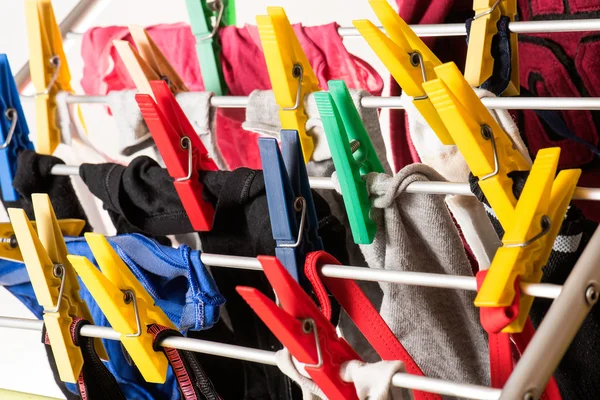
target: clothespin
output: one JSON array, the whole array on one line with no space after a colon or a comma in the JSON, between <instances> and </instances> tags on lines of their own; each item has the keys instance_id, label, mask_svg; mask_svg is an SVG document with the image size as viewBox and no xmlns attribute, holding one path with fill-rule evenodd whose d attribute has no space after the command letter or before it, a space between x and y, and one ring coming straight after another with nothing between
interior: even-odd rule
<instances>
[{"instance_id":1,"label":"clothespin","mask_svg":"<svg viewBox=\"0 0 600 400\"><path fill-rule=\"evenodd\" d=\"M204 0L186 0L186 4L190 20L192 31L195 37L197 55L205 88L205 90L219 96L227 94L227 87L223 75L221 66L220 53L221 50L219 38L217 35L219 27L229 24L225 20L231 17L230 7L233 7L233 14L234 20L232 25L235 25L235 4L234 0L214 0L211 4ZM214 25L212 23L212 17L216 18ZM218 6L218 11L213 8Z\"/></svg>"},{"instance_id":2,"label":"clothespin","mask_svg":"<svg viewBox=\"0 0 600 400\"><path fill-rule=\"evenodd\" d=\"M304 97L310 93L320 90L318 80L296 36L283 8L279 7L267 7L267 15L259 15L256 19L266 62L276 101L280 108L280 114L281 125L283 129L297 130L300 136L305 163L309 161L314 151L314 140L306 132L305 126L307 119L304 108Z\"/></svg>"},{"instance_id":3,"label":"clothespin","mask_svg":"<svg viewBox=\"0 0 600 400\"><path fill-rule=\"evenodd\" d=\"M440 60L434 54L388 3L387 0L368 0L371 6L384 27L389 37L368 20L354 20L353 24L382 61L396 81L407 95L413 97L413 103L443 143L448 145L453 144L451 137L422 87L423 82L437 77L433 68L441 64Z\"/></svg>"},{"instance_id":4,"label":"clothespin","mask_svg":"<svg viewBox=\"0 0 600 400\"><path fill-rule=\"evenodd\" d=\"M180 92L189 91L182 79L143 27L131 25L129 29L137 49L137 51L128 41L118 40L112 41L115 47L125 65L139 92L142 93L152 95L152 90L150 82L156 80L162 80L168 83L170 90L175 94Z\"/></svg>"},{"instance_id":5,"label":"clothespin","mask_svg":"<svg viewBox=\"0 0 600 400\"><path fill-rule=\"evenodd\" d=\"M371 205L365 182L361 177L371 172L383 173L384 169L378 157L347 88L344 82L332 80L329 84L329 92L323 92L315 93L315 98L339 180L343 198L355 242L361 244L372 244L376 230L375 222L369 217Z\"/></svg>"},{"instance_id":6,"label":"clothespin","mask_svg":"<svg viewBox=\"0 0 600 400\"><path fill-rule=\"evenodd\" d=\"M546 265L581 173L580 169L564 170L556 175L561 148L547 148L539 151L516 207L512 226L506 232L503 238L503 244L497 252L475 301L475 305L481 307L502 307L511 305L515 296L515 280L530 283L539 283L542 276L542 268ZM516 320L506 327L502 332L513 333L522 331L534 299L532 296L520 294L519 314Z\"/></svg>"},{"instance_id":7,"label":"clothespin","mask_svg":"<svg viewBox=\"0 0 600 400\"><path fill-rule=\"evenodd\" d=\"M198 231L207 231L211 229L214 215L214 207L202 197L203 184L199 181L198 170L208 170L213 171L219 169L209 155L206 149L167 85L164 81L151 81L150 85L154 98L148 94L137 94L136 97L139 107L165 163L170 175L175 180L174 185L191 222L194 229Z\"/></svg>"},{"instance_id":8,"label":"clothespin","mask_svg":"<svg viewBox=\"0 0 600 400\"><path fill-rule=\"evenodd\" d=\"M14 229L11 223L0 223L0 259L18 262L24 262ZM85 225L85 221L77 219L63 219L57 221L62 236L79 236ZM37 232L36 221L31 221L30 223L33 229Z\"/></svg>"},{"instance_id":9,"label":"clothespin","mask_svg":"<svg viewBox=\"0 0 600 400\"><path fill-rule=\"evenodd\" d=\"M19 197L12 184L17 168L17 156L20 151L25 150L34 150L33 145L29 139L29 129L22 108L18 92L6 54L0 54L0 165L0 185L2 192L2 198L6 201L12 202L16 201Z\"/></svg>"},{"instance_id":10,"label":"clothespin","mask_svg":"<svg viewBox=\"0 0 600 400\"><path fill-rule=\"evenodd\" d=\"M511 139L502 129L464 78L454 63L447 63L435 68L438 78L424 83L423 87L466 161L473 175L479 178L479 184L505 231L514 221L514 209L517 202L512 190L513 182L508 173L515 171L526 171L532 168L530 164L515 147Z\"/></svg>"},{"instance_id":11,"label":"clothespin","mask_svg":"<svg viewBox=\"0 0 600 400\"><path fill-rule=\"evenodd\" d=\"M83 318L93 323L89 309L79 294L79 285L76 273L67 256L67 248L49 198L46 194L33 194L32 199L37 225L37 232L22 209L7 209L38 303L45 309L43 319L61 380L65 382L77 383L83 363L81 351L73 342L70 330L74 318ZM108 357L99 338L95 343L96 353L107 361Z\"/></svg>"},{"instance_id":12,"label":"clothespin","mask_svg":"<svg viewBox=\"0 0 600 400\"><path fill-rule=\"evenodd\" d=\"M63 49L61 33L56 21L50 0L26 0L25 5L26 20L28 31L30 54L30 64L31 78L37 94L35 95L37 140L36 149L38 153L47 154L52 154L60 142L61 136L56 115L56 95L61 91L72 92L71 83L71 77L65 54Z\"/></svg>"},{"instance_id":13,"label":"clothespin","mask_svg":"<svg viewBox=\"0 0 600 400\"><path fill-rule=\"evenodd\" d=\"M255 288L245 287L236 287L238 292L273 333L298 361L304 364L304 369L330 400L348 400L357 399L356 389L352 383L344 382L340 377L340 367L344 362L352 360L360 360L360 356L355 352L345 340L337 335L335 328L320 311L316 305L286 270L276 257L260 256L258 258L278 298L281 308Z\"/></svg>"},{"instance_id":14,"label":"clothespin","mask_svg":"<svg viewBox=\"0 0 600 400\"><path fill-rule=\"evenodd\" d=\"M478 87L492 76L495 62L491 52L492 40L498 32L497 24L502 16L507 16L513 23L517 13L517 0L473 0L473 9L475 13L470 30L467 57L465 67L465 77L471 86ZM510 33L511 49L511 82L503 94L509 96L517 96L520 92L520 83L518 57L518 37L517 33Z\"/></svg>"},{"instance_id":15,"label":"clothespin","mask_svg":"<svg viewBox=\"0 0 600 400\"><path fill-rule=\"evenodd\" d=\"M120 339L123 345L147 382L156 383L165 383L168 363L164 353L155 351L153 347L153 335L146 329L151 325L156 324L173 329L177 329L162 310L154 304L154 300L111 246L102 234L86 233L85 238L99 266L100 270L85 257L69 255L68 258L114 330L120 333Z\"/></svg>"},{"instance_id":16,"label":"clothespin","mask_svg":"<svg viewBox=\"0 0 600 400\"><path fill-rule=\"evenodd\" d=\"M281 130L281 153L276 138L259 138L259 146L262 163L272 230L277 245L276 250L276 255L296 281L304 284L303 270L306 254L314 251L323 249L323 244L318 233L318 220L312 196L305 164L303 160L299 136L297 131Z\"/></svg>"}]
</instances>

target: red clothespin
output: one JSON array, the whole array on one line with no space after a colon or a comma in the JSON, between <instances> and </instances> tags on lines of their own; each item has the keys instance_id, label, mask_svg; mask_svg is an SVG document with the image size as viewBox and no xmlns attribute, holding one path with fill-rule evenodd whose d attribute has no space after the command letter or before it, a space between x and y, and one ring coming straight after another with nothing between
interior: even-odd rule
<instances>
[{"instance_id":1,"label":"red clothespin","mask_svg":"<svg viewBox=\"0 0 600 400\"><path fill-rule=\"evenodd\" d=\"M281 304L281 308L255 288L245 287L237 287L238 292L268 327L297 360L305 365L305 370L330 400L347 400L358 399L354 385L341 379L340 374L341 365L346 361L355 360L360 360L360 357L345 340L337 335L335 329L297 282L292 277L276 257L268 256L259 256L258 258Z\"/></svg>"},{"instance_id":2,"label":"red clothespin","mask_svg":"<svg viewBox=\"0 0 600 400\"><path fill-rule=\"evenodd\" d=\"M202 198L203 184L199 181L198 170L214 171L218 169L189 121L170 90L168 84L163 81L151 81L150 84L154 97L147 94L136 94L136 100L169 172L170 176L174 178L174 185L194 229L198 231L207 231L211 229L214 216L214 207Z\"/></svg>"}]
</instances>

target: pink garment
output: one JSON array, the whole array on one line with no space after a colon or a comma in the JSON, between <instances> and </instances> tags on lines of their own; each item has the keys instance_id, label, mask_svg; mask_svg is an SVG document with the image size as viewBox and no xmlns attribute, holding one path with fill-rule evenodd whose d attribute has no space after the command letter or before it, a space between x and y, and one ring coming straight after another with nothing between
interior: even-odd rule
<instances>
[{"instance_id":1,"label":"pink garment","mask_svg":"<svg viewBox=\"0 0 600 400\"><path fill-rule=\"evenodd\" d=\"M337 31L338 24L332 23L323 26L305 27L297 23L293 28L323 90L327 90L327 80L342 78L350 88L364 89L374 95L381 95L384 81L370 65L347 51ZM219 31L222 47L221 61L224 77L231 96L247 96L254 90L270 90L271 85L257 29L254 25L241 28L225 27ZM133 89L135 86L113 45L112 40L126 40L133 43L127 27L93 27L83 36L82 55L84 62L84 70L81 84L87 95L103 95L113 90ZM188 24L180 23L169 25L159 25L147 28L149 34L182 78L191 91L203 91L204 87L195 48L195 40ZM257 143L258 135L241 129L241 125L245 118L245 109L219 109L217 113L217 129L218 145L231 169L239 167L261 168Z\"/></svg>"}]
</instances>

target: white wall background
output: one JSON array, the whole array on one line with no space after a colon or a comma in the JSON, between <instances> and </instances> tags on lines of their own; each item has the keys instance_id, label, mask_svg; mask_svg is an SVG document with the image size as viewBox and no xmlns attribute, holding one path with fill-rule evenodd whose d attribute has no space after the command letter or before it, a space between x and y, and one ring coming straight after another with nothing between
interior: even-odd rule
<instances>
[{"instance_id":1,"label":"white wall background","mask_svg":"<svg viewBox=\"0 0 600 400\"><path fill-rule=\"evenodd\" d=\"M0 388L61 398L62 394L55 385L38 332L0 328ZM306 25L317 25L336 21L343 26L351 26L352 20L365 18L377 22L376 18L366 0L237 0L237 24L255 24L255 15L265 13L267 6L283 6L292 23L300 22ZM96 0L101 3L98 12L85 22L86 27L135 24L144 26L161 23L189 21L184 0ZM0 0L0 53L7 53L14 74L28 59L28 43L26 33L23 0ZM80 39L73 39L64 42L75 92L83 93L79 83L82 75L83 65L80 55ZM347 38L344 42L348 49L374 66L387 81L387 72L371 50L361 38ZM32 314L4 289L0 287L0 316L32 318ZM100 124L88 125L92 138L100 148L112 144L111 135L116 135L116 126L110 119ZM53 0L54 10L59 22L79 0ZM31 132L35 132L35 114L32 101L23 99L23 104ZM94 119L94 105L84 108L84 116ZM4 210L0 210L0 221L7 220ZM382 113L382 124L387 120L387 113Z\"/></svg>"}]
</instances>

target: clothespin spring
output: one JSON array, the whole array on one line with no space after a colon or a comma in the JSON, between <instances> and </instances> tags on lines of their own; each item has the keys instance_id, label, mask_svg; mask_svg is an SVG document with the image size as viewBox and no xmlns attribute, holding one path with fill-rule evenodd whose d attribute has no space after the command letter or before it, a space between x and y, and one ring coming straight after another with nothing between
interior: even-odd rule
<instances>
[{"instance_id":1,"label":"clothespin spring","mask_svg":"<svg viewBox=\"0 0 600 400\"><path fill-rule=\"evenodd\" d=\"M225 6L223 1L221 0L216 0L210 4L214 10L215 6L213 5L218 4L219 8L217 18L213 27L213 29L210 34L207 35L196 39L198 41L205 41L214 38L214 37L218 31L224 14Z\"/></svg>"},{"instance_id":2,"label":"clothespin spring","mask_svg":"<svg viewBox=\"0 0 600 400\"><path fill-rule=\"evenodd\" d=\"M420 67L422 75L423 82L427 82L427 76L425 67L423 57L420 52L416 51L409 53L410 63L415 67ZM424 100L428 98L428 94L426 93L423 95L414 97L413 100Z\"/></svg>"},{"instance_id":3,"label":"clothespin spring","mask_svg":"<svg viewBox=\"0 0 600 400\"><path fill-rule=\"evenodd\" d=\"M61 64L61 60L59 56L55 55L49 59L50 65L54 67L54 72L50 81L46 88L43 92L36 93L33 95L26 95L22 97L30 98L48 94L54 85L58 76Z\"/></svg>"},{"instance_id":4,"label":"clothespin spring","mask_svg":"<svg viewBox=\"0 0 600 400\"><path fill-rule=\"evenodd\" d=\"M0 239L0 243L7 244L12 248L16 248L18 247L18 243L15 235L11 235L10 237L1 237Z\"/></svg>"},{"instance_id":5,"label":"clothespin spring","mask_svg":"<svg viewBox=\"0 0 600 400\"><path fill-rule=\"evenodd\" d=\"M62 301L64 290L66 278L65 268L63 264L54 264L53 269L53 273L56 278L60 278L61 280L58 297L56 306L51 309L44 309L44 313L54 313L59 312Z\"/></svg>"},{"instance_id":6,"label":"clothespin spring","mask_svg":"<svg viewBox=\"0 0 600 400\"><path fill-rule=\"evenodd\" d=\"M311 317L306 319L302 320L302 329L305 334L313 333L315 338L316 349L317 353L318 361L317 363L312 365L304 364L304 367L315 368L321 368L323 365L323 359L321 349L320 341L318 335L318 331L317 326L315 322Z\"/></svg>"},{"instance_id":7,"label":"clothespin spring","mask_svg":"<svg viewBox=\"0 0 600 400\"><path fill-rule=\"evenodd\" d=\"M6 118L10 121L11 121L11 125L8 132L7 137L4 143L0 146L0 150L7 148L10 144L14 135L18 119L18 114L14 108L8 108L5 113Z\"/></svg>"},{"instance_id":8,"label":"clothespin spring","mask_svg":"<svg viewBox=\"0 0 600 400\"><path fill-rule=\"evenodd\" d=\"M125 334L126 337L140 337L142 333L141 322L139 311L135 294L133 290L129 289L130 290L123 290L124 296L124 300L125 304L133 303L134 311L136 320L137 332L133 334Z\"/></svg>"},{"instance_id":9,"label":"clothespin spring","mask_svg":"<svg viewBox=\"0 0 600 400\"><path fill-rule=\"evenodd\" d=\"M301 212L301 216L297 238L296 242L293 244L280 244L279 247L290 248L297 248L301 244L303 235L301 234L304 230L305 223L306 217L306 200L300 196L295 199L294 204L294 208L296 212Z\"/></svg>"},{"instance_id":10,"label":"clothespin spring","mask_svg":"<svg viewBox=\"0 0 600 400\"><path fill-rule=\"evenodd\" d=\"M494 12L495 10L499 5L502 0L497 0L491 8L481 13L477 14L473 17L473 20L483 17L490 14Z\"/></svg>"},{"instance_id":11,"label":"clothespin spring","mask_svg":"<svg viewBox=\"0 0 600 400\"><path fill-rule=\"evenodd\" d=\"M180 143L181 148L188 151L188 172L186 177L176 178L175 181L178 182L184 182L190 180L193 173L193 150L190 139L187 135L181 138Z\"/></svg>"},{"instance_id":12,"label":"clothespin spring","mask_svg":"<svg viewBox=\"0 0 600 400\"><path fill-rule=\"evenodd\" d=\"M494 159L494 164L495 168L493 172L484 176L480 177L480 181L484 181L495 176L499 173L499 160L497 150L496 141L493 132L492 128L487 124L483 124L481 127L481 133L484 139L491 141L493 151Z\"/></svg>"},{"instance_id":13,"label":"clothespin spring","mask_svg":"<svg viewBox=\"0 0 600 400\"><path fill-rule=\"evenodd\" d=\"M522 243L502 244L502 247L509 248L526 247L547 234L549 232L552 225L550 217L544 214L541 218L541 226L542 230L536 235L532 238Z\"/></svg>"},{"instance_id":14,"label":"clothespin spring","mask_svg":"<svg viewBox=\"0 0 600 400\"><path fill-rule=\"evenodd\" d=\"M298 79L298 87L296 97L295 105L292 107L287 107L281 109L287 111L292 111L298 109L300 105L301 99L302 86L303 80L304 70L301 64L294 64L292 71L292 76L296 79Z\"/></svg>"}]
</instances>

